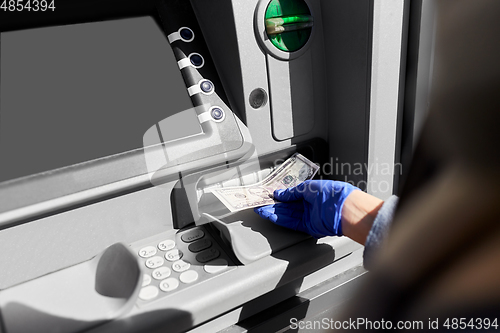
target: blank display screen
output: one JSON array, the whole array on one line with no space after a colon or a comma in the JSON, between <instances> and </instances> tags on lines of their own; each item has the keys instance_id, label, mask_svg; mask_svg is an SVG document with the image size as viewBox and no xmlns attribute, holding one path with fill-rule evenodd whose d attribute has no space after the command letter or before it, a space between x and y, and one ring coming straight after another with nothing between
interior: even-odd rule
<instances>
[{"instance_id":1,"label":"blank display screen","mask_svg":"<svg viewBox=\"0 0 500 333\"><path fill-rule=\"evenodd\" d=\"M1 34L0 109L0 182L141 148L143 144L143 135L149 128L165 118L175 115L176 123L163 139L167 141L200 133L201 129L194 110L182 112L193 107L171 48L165 36L154 20L150 16L119 20L7 32Z\"/></svg>"}]
</instances>

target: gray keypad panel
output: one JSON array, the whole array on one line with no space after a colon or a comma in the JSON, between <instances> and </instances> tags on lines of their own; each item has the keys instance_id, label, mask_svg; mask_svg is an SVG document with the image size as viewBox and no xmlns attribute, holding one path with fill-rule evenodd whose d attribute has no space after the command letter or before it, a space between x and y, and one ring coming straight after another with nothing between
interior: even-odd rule
<instances>
[{"instance_id":1,"label":"gray keypad panel","mask_svg":"<svg viewBox=\"0 0 500 333\"><path fill-rule=\"evenodd\" d=\"M144 273L144 282L137 303L140 307L151 302L181 291L193 285L215 277L226 272L236 268L225 252L206 230L201 226L178 232L173 230L131 244L132 249L136 254Z\"/></svg>"}]
</instances>

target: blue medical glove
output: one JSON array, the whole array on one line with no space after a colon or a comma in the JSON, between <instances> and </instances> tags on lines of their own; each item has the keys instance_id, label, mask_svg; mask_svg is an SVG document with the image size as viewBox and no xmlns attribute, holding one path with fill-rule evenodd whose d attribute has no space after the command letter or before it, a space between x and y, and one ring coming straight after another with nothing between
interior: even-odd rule
<instances>
[{"instance_id":1,"label":"blue medical glove","mask_svg":"<svg viewBox=\"0 0 500 333\"><path fill-rule=\"evenodd\" d=\"M274 193L274 198L283 202L256 208L253 210L262 217L267 219L279 225L307 233L316 238L320 238L326 236L342 236L341 219L342 208L345 200L352 191L360 189L350 184L340 181L322 180L308 180L294 187L284 190L276 190Z\"/></svg>"}]
</instances>

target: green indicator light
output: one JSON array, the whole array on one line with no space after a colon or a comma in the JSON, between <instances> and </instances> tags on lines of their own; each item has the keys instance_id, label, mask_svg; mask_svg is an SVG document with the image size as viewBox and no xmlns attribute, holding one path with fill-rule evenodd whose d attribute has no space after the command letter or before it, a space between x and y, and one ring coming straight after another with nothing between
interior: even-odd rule
<instances>
[{"instance_id":1,"label":"green indicator light","mask_svg":"<svg viewBox=\"0 0 500 333\"><path fill-rule=\"evenodd\" d=\"M271 42L274 46L283 51L290 52L296 51L303 47L307 42L310 36L313 24L313 20L308 7L304 0L271 0L267 8L265 16L266 31Z\"/></svg>"}]
</instances>

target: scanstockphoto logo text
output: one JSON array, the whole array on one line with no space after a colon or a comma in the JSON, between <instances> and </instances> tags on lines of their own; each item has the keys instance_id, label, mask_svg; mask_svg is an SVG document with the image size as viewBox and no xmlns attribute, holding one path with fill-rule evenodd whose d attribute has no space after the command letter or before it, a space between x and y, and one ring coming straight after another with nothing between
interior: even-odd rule
<instances>
[{"instance_id":1,"label":"scanstockphoto logo text","mask_svg":"<svg viewBox=\"0 0 500 333\"><path fill-rule=\"evenodd\" d=\"M354 319L350 318L347 320L342 321L325 318L321 320L299 320L296 318L291 318L289 327L294 330L298 329L303 330L388 330L392 329L405 330L420 330L424 329L424 321L398 321L394 323L383 319L376 321L369 320L365 318L356 318ZM429 320L429 328L432 328L431 323Z\"/></svg>"},{"instance_id":2,"label":"scanstockphoto logo text","mask_svg":"<svg viewBox=\"0 0 500 333\"><path fill-rule=\"evenodd\" d=\"M465 330L469 331L474 330L488 330L492 329L497 330L499 327L498 322L498 318L465 318L449 317L447 318L429 318L426 320L420 320L392 321L383 319L377 320L370 320L366 318L350 318L347 320L335 320L328 318L324 318L320 320L301 320L294 318L290 318L290 329L311 330L361 330L366 331L381 330L385 331L393 329L402 330L423 330L427 331L432 330Z\"/></svg>"},{"instance_id":3,"label":"scanstockphoto logo text","mask_svg":"<svg viewBox=\"0 0 500 333\"><path fill-rule=\"evenodd\" d=\"M372 193L380 193L387 192L392 190L392 180L395 175L402 175L403 171L403 167L401 163L392 164L383 162L379 162L377 157L373 163L355 163L341 162L338 157L331 157L328 162L322 164L316 163L319 167L318 174L319 178L324 178L338 180L346 182L360 188L366 188ZM275 161L275 167L284 162L283 158ZM363 180L353 181L352 179L366 178L369 176L370 181Z\"/></svg>"}]
</instances>

